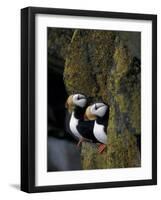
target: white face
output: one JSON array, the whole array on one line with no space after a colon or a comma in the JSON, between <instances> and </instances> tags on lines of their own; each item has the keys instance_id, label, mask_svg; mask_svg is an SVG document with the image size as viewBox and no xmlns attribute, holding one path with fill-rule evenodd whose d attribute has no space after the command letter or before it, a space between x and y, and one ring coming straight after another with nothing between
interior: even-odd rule
<instances>
[{"instance_id":1,"label":"white face","mask_svg":"<svg viewBox=\"0 0 161 200\"><path fill-rule=\"evenodd\" d=\"M77 94L73 95L73 104L83 108L84 107L85 107L87 103L87 99L84 95L80 94Z\"/></svg>"},{"instance_id":2,"label":"white face","mask_svg":"<svg viewBox=\"0 0 161 200\"><path fill-rule=\"evenodd\" d=\"M90 109L91 113L94 115L99 117L103 117L105 114L108 108L108 106L106 104L102 103L96 103L92 105Z\"/></svg>"}]
</instances>

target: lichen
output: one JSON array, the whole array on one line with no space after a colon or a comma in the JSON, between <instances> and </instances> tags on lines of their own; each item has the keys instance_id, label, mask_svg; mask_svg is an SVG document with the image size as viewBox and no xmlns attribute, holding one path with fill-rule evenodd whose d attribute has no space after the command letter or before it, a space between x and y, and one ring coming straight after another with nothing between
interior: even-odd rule
<instances>
[{"instance_id":1,"label":"lichen","mask_svg":"<svg viewBox=\"0 0 161 200\"><path fill-rule=\"evenodd\" d=\"M91 97L91 102L95 102L101 100L108 104L110 107L110 111L107 132L108 137L107 142L107 150L102 154L98 154L96 146L89 143L84 143L82 146L82 154L81 152L83 169L97 169L108 168L131 167L137 167L141 165L140 155L137 144L135 135L141 135L140 110L141 101L140 96L140 48L140 33L106 31L94 30L75 30L69 48L69 53L65 61L64 79L66 87L69 94L79 92Z\"/></svg>"},{"instance_id":2,"label":"lichen","mask_svg":"<svg viewBox=\"0 0 161 200\"><path fill-rule=\"evenodd\" d=\"M107 168L118 168L135 167L139 167L140 165L140 155L137 148L136 141L135 137L127 131L125 131L125 133L118 135L115 133L109 135L108 140L107 147L108 145L107 154Z\"/></svg>"},{"instance_id":3,"label":"lichen","mask_svg":"<svg viewBox=\"0 0 161 200\"><path fill-rule=\"evenodd\" d=\"M88 143L84 142L82 145L82 150L81 154L82 160L81 158L82 162L82 165L84 169L103 169L107 167L106 158L107 153L106 149L102 154L98 153L98 145L94 145L94 144L92 145ZM88 151L88 155L87 153ZM84 156L85 155L87 156Z\"/></svg>"}]
</instances>

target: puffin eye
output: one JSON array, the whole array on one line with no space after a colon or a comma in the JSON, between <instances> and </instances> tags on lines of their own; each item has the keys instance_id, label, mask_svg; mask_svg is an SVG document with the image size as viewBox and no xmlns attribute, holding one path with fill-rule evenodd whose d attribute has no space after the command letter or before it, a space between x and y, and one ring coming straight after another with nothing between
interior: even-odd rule
<instances>
[{"instance_id":1,"label":"puffin eye","mask_svg":"<svg viewBox=\"0 0 161 200\"><path fill-rule=\"evenodd\" d=\"M78 94L77 100L79 100L80 99Z\"/></svg>"},{"instance_id":2,"label":"puffin eye","mask_svg":"<svg viewBox=\"0 0 161 200\"><path fill-rule=\"evenodd\" d=\"M97 107L95 103L95 110L97 110Z\"/></svg>"}]
</instances>

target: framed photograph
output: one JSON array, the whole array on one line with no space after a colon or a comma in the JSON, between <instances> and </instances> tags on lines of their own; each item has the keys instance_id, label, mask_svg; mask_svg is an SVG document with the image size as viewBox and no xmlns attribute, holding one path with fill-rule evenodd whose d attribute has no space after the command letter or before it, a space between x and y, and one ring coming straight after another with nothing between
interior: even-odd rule
<instances>
[{"instance_id":1,"label":"framed photograph","mask_svg":"<svg viewBox=\"0 0 161 200\"><path fill-rule=\"evenodd\" d=\"M29 7L21 10L21 190L28 192L39 192L90 189L129 186L150 185L157 185L157 19L157 15L123 13L46 8Z\"/></svg>"}]
</instances>

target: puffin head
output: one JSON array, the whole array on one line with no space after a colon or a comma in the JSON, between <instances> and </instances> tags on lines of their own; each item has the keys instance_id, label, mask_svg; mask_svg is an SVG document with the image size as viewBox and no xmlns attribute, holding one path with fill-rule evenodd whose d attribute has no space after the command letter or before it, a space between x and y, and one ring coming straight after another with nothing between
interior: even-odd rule
<instances>
[{"instance_id":1,"label":"puffin head","mask_svg":"<svg viewBox=\"0 0 161 200\"><path fill-rule=\"evenodd\" d=\"M98 117L103 117L105 114L108 108L108 106L106 104L102 103L95 103L92 105L87 107L85 114L85 118L90 120L94 120Z\"/></svg>"},{"instance_id":2,"label":"puffin head","mask_svg":"<svg viewBox=\"0 0 161 200\"><path fill-rule=\"evenodd\" d=\"M83 108L85 107L87 103L87 99L85 95L81 94L73 94L75 95L70 95L67 100L65 106L70 112L72 110L74 106L77 106Z\"/></svg>"}]
</instances>

